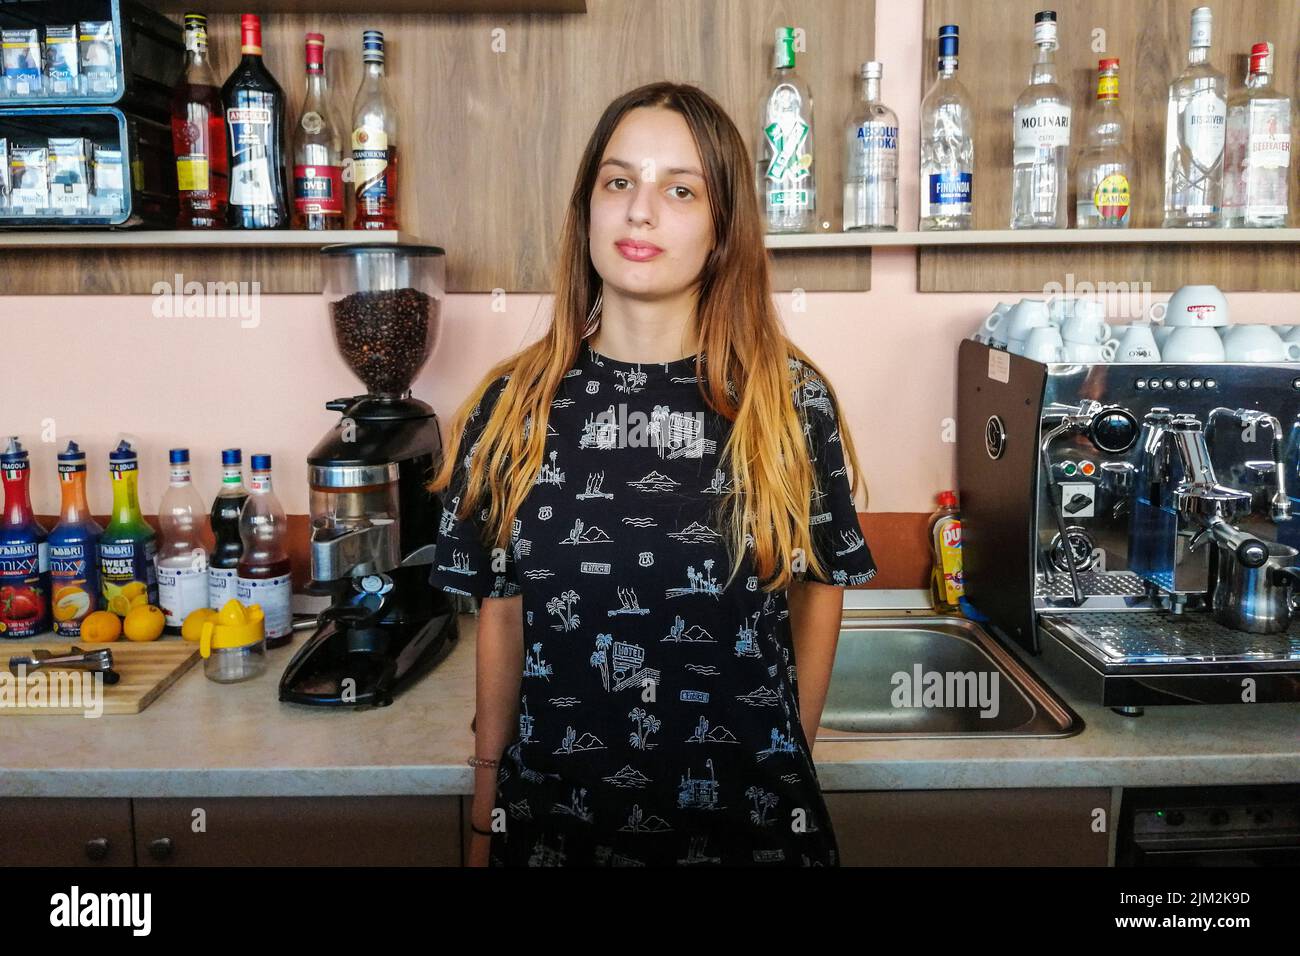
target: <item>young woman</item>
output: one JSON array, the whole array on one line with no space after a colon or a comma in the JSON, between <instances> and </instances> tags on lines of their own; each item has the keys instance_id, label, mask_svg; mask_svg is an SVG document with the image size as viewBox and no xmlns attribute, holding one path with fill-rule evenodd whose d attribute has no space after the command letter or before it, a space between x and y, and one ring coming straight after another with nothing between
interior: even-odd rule
<instances>
[{"instance_id":1,"label":"young woman","mask_svg":"<svg viewBox=\"0 0 1300 956\"><path fill-rule=\"evenodd\" d=\"M431 485L445 505L431 581L444 590L483 598L477 629L476 789L472 810L471 863L498 865L838 864L837 846L811 757L838 637L843 586L867 582L877 572L856 516L857 460L831 387L783 331L773 303L750 158L738 130L714 99L692 86L658 82L629 92L606 108L582 156L563 231L552 324L538 341L494 367L457 413L449 453Z\"/></svg>"}]
</instances>

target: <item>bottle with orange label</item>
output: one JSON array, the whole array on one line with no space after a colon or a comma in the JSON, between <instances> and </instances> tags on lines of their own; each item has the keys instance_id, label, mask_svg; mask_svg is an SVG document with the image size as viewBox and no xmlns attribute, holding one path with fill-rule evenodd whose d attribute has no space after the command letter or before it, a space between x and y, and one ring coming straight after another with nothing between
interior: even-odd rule
<instances>
[{"instance_id":1,"label":"bottle with orange label","mask_svg":"<svg viewBox=\"0 0 1300 956\"><path fill-rule=\"evenodd\" d=\"M61 637L80 637L81 623L100 604L99 561L98 549L102 528L91 516L86 494L86 457L75 441L69 441L66 449L58 454L58 470L61 493L60 519L49 535L48 542L52 593L53 630Z\"/></svg>"},{"instance_id":2,"label":"bottle with orange label","mask_svg":"<svg viewBox=\"0 0 1300 956\"><path fill-rule=\"evenodd\" d=\"M962 571L962 529L957 497L954 491L943 491L938 497L939 508L930 516L928 527L933 556L933 568L931 578L932 601L936 610L955 613L959 612L959 602L964 593Z\"/></svg>"}]
</instances>

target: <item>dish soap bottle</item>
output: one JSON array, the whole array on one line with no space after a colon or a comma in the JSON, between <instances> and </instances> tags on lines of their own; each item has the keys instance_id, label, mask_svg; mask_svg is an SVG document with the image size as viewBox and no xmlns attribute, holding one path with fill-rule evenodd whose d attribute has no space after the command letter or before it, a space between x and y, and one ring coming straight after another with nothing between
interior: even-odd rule
<instances>
[{"instance_id":1,"label":"dish soap bottle","mask_svg":"<svg viewBox=\"0 0 1300 956\"><path fill-rule=\"evenodd\" d=\"M30 466L28 454L16 437L10 437L0 456L4 495L4 512L0 527L0 638L29 638L48 630L50 618L47 533L34 516L29 494Z\"/></svg>"},{"instance_id":2,"label":"dish soap bottle","mask_svg":"<svg viewBox=\"0 0 1300 956\"><path fill-rule=\"evenodd\" d=\"M169 486L162 499L159 512L160 541L156 563L160 606L166 616L166 633L179 634L185 618L193 611L208 606L208 553L211 542L203 503L191 480L189 450L181 448L169 451L170 477Z\"/></svg>"},{"instance_id":3,"label":"dish soap bottle","mask_svg":"<svg viewBox=\"0 0 1300 956\"><path fill-rule=\"evenodd\" d=\"M102 528L91 516L86 493L86 456L75 441L69 441L66 449L58 454L58 471L61 493L60 519L49 535L53 627L57 636L78 638L82 620L100 606L99 554L98 549Z\"/></svg>"},{"instance_id":4,"label":"dish soap bottle","mask_svg":"<svg viewBox=\"0 0 1300 956\"><path fill-rule=\"evenodd\" d=\"M943 491L938 497L939 508L930 516L928 524L933 560L931 580L931 594L934 608L939 611L958 613L960 598L964 595L962 568L962 529L957 497L954 491Z\"/></svg>"},{"instance_id":5,"label":"dish soap bottle","mask_svg":"<svg viewBox=\"0 0 1300 956\"><path fill-rule=\"evenodd\" d=\"M124 618L132 608L148 604L157 606L158 600L155 568L156 534L143 518L138 497L138 456L130 442L124 438L108 457L113 493L113 512L109 523L100 540L100 572L102 592L105 608Z\"/></svg>"}]
</instances>

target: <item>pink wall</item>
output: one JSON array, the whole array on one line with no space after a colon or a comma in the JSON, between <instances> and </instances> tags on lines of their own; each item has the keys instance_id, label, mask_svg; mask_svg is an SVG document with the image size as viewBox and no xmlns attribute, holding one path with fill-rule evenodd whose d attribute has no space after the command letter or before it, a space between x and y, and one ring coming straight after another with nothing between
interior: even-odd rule
<instances>
[{"instance_id":1,"label":"pink wall","mask_svg":"<svg viewBox=\"0 0 1300 956\"><path fill-rule=\"evenodd\" d=\"M196 480L206 496L217 489L219 449L231 445L274 454L278 492L290 513L307 511L305 454L336 418L321 403L360 390L332 345L323 302L312 296L265 296L258 326L245 329L238 318L157 318L150 297L0 297L0 332L6 372L0 434L19 434L35 455L34 504L43 514L56 511L55 446L75 436L92 456L91 505L98 512L109 507L106 454L122 431L137 437L143 458L142 493L145 511L155 511L166 481L166 449L179 444L192 448ZM956 344L999 298L995 295L918 294L914 250L898 249L875 252L871 292L811 294L806 313L791 314L785 296L778 296L792 338L824 368L839 393L870 484L869 511L929 512L935 492L953 484L952 447L945 443L945 420L954 415L953 376ZM493 312L489 295L450 296L438 349L414 387L446 420L477 378L495 361L539 334L547 315L544 296L507 295L504 312ZM914 228L917 208L917 120L921 90L921 0L878 2L877 49L885 64L884 98L899 114L901 130L901 212L904 228ZM1228 297L1237 321L1293 322L1300 296L1288 294L1233 294ZM817 116L818 122L840 124L841 117ZM428 240L450 244L455 237L429 236Z\"/></svg>"}]
</instances>

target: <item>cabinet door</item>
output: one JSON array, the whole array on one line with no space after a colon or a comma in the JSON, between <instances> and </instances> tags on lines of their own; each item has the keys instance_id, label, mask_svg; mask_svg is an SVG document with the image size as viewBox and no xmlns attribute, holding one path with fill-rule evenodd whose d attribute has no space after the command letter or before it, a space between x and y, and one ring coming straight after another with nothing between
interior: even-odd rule
<instances>
[{"instance_id":1,"label":"cabinet door","mask_svg":"<svg viewBox=\"0 0 1300 956\"><path fill-rule=\"evenodd\" d=\"M134 866L130 799L60 798L0 798L0 866Z\"/></svg>"},{"instance_id":2,"label":"cabinet door","mask_svg":"<svg viewBox=\"0 0 1300 956\"><path fill-rule=\"evenodd\" d=\"M1009 789L922 791L836 792L824 794L845 865L882 866L1104 866L1108 864L1110 819L1111 795L1107 788Z\"/></svg>"},{"instance_id":3,"label":"cabinet door","mask_svg":"<svg viewBox=\"0 0 1300 956\"><path fill-rule=\"evenodd\" d=\"M136 852L139 865L369 866L458 866L461 860L458 797L378 796L374 797L274 798L186 798L138 799L134 801Z\"/></svg>"}]
</instances>

